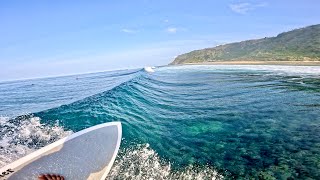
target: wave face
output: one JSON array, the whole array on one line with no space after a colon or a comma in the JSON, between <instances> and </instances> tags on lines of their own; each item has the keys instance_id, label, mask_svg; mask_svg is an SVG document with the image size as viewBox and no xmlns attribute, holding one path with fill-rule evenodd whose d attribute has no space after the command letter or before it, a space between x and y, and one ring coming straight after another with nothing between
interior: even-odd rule
<instances>
[{"instance_id":1,"label":"wave face","mask_svg":"<svg viewBox=\"0 0 320 180\"><path fill-rule=\"evenodd\" d=\"M68 104L34 113L34 117L39 118L41 125L48 128L59 127L65 132L75 132L100 123L115 121L121 121L123 125L123 141L121 145L121 151L110 174L110 179L121 179L131 177L138 179L155 178L170 179L174 178L187 179L205 179L205 177L222 178L275 178L320 178L319 170L320 148L320 77L320 67L252 66L177 66L156 68L154 73L134 72L124 81L117 81L115 86ZM103 80L96 80L98 84L78 84L83 89L98 89L94 86L102 87Z\"/></svg>"},{"instance_id":2,"label":"wave face","mask_svg":"<svg viewBox=\"0 0 320 180\"><path fill-rule=\"evenodd\" d=\"M15 81L9 82L4 82L0 83L0 115L8 117L13 117L16 115L23 115L44 110L73 102L84 98L110 89L136 76L141 70L119 70L121 71L116 71L79 75L75 75L62 77Z\"/></svg>"}]
</instances>

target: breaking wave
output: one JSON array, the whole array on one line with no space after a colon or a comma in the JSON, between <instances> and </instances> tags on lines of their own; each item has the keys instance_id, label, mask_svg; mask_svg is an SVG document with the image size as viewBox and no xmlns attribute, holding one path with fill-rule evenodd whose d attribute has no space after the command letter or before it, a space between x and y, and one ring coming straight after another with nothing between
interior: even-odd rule
<instances>
[{"instance_id":1,"label":"breaking wave","mask_svg":"<svg viewBox=\"0 0 320 180\"><path fill-rule=\"evenodd\" d=\"M144 71L149 72L147 73L151 73L155 72L154 69L156 67L144 67Z\"/></svg>"}]
</instances>

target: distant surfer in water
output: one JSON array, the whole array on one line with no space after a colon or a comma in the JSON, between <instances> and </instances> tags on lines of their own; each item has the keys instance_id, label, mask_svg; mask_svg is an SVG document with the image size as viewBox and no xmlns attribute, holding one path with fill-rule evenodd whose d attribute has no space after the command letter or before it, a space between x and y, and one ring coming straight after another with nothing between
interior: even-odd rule
<instances>
[{"instance_id":1,"label":"distant surfer in water","mask_svg":"<svg viewBox=\"0 0 320 180\"><path fill-rule=\"evenodd\" d=\"M63 176L52 174L45 174L38 176L38 180L65 180Z\"/></svg>"}]
</instances>

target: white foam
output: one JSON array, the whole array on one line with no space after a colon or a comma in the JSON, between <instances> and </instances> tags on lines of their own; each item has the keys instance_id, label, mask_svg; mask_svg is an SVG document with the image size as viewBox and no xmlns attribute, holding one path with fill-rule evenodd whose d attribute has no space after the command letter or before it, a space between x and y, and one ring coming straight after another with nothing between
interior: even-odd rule
<instances>
[{"instance_id":1,"label":"white foam","mask_svg":"<svg viewBox=\"0 0 320 180\"><path fill-rule=\"evenodd\" d=\"M108 179L134 179L138 180L143 179L199 179L197 180L204 179L220 179L224 178L220 175L213 169L207 166L201 168L197 168L191 165L179 171L172 170L170 163L166 163L161 161L159 156L154 150L150 148L148 144L144 144L133 147L129 149L125 149L121 150L107 178Z\"/></svg>"},{"instance_id":2,"label":"white foam","mask_svg":"<svg viewBox=\"0 0 320 180\"><path fill-rule=\"evenodd\" d=\"M282 73L291 74L309 74L320 75L320 66L293 66L275 65L243 65L245 66L238 65L237 68L241 68L251 70L270 71Z\"/></svg>"},{"instance_id":3,"label":"white foam","mask_svg":"<svg viewBox=\"0 0 320 180\"><path fill-rule=\"evenodd\" d=\"M274 72L282 74L301 74L320 75L320 66L298 66L278 65L182 65L180 66L171 66L159 68L158 71L162 71L183 70L200 70L198 71L204 70L208 71L209 70L231 70L235 69L242 70L256 70L261 71Z\"/></svg>"},{"instance_id":4,"label":"white foam","mask_svg":"<svg viewBox=\"0 0 320 180\"><path fill-rule=\"evenodd\" d=\"M154 67L144 67L144 70L149 73L151 73L155 72L154 69Z\"/></svg>"},{"instance_id":5,"label":"white foam","mask_svg":"<svg viewBox=\"0 0 320 180\"><path fill-rule=\"evenodd\" d=\"M63 128L57 124L53 126L44 125L40 123L40 118L36 117L29 116L25 116L26 118L15 119L11 119L7 117L0 117L0 127L1 131L0 136L0 167L2 167L34 151L39 148L51 143L63 137L70 135L73 132L63 130Z\"/></svg>"}]
</instances>

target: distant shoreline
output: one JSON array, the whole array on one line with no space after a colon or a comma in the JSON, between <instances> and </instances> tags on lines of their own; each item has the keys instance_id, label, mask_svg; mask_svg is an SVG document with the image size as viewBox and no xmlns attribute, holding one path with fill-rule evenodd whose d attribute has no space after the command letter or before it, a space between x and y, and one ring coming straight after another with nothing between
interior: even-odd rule
<instances>
[{"instance_id":1,"label":"distant shoreline","mask_svg":"<svg viewBox=\"0 0 320 180\"><path fill-rule=\"evenodd\" d=\"M281 65L300 66L320 66L320 61L218 61L214 62L208 62L196 63L192 63L176 64L179 65Z\"/></svg>"}]
</instances>

